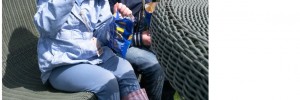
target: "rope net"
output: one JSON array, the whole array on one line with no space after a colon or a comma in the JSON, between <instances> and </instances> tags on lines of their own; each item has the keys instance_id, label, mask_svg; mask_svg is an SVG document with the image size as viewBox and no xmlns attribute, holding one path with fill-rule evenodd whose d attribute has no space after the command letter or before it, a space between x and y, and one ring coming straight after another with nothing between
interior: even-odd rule
<instances>
[{"instance_id":1,"label":"rope net","mask_svg":"<svg viewBox=\"0 0 300 100\"><path fill-rule=\"evenodd\" d=\"M164 69L165 74L167 79L169 80L171 84L179 93L184 99L191 100L208 100L208 0L161 0L157 6L152 16L151 20L150 29L152 41L151 48L155 53L160 64Z\"/></svg>"}]
</instances>

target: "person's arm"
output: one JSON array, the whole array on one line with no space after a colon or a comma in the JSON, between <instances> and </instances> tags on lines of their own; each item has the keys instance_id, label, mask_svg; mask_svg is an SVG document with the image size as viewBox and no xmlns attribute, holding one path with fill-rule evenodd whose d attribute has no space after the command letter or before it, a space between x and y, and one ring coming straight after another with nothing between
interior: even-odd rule
<instances>
[{"instance_id":1,"label":"person's arm","mask_svg":"<svg viewBox=\"0 0 300 100\"><path fill-rule=\"evenodd\" d=\"M144 12L142 8L143 7L142 0L120 0L120 2L121 2L130 8L130 10L132 10L133 15L134 15L137 22L135 24L135 32L133 33L132 44L130 45L138 47L145 46L147 46L146 47L151 45L151 39L150 34L148 30L145 30L145 26L144 19L142 15ZM145 0L145 3L148 3L152 1L153 0Z\"/></svg>"},{"instance_id":2,"label":"person's arm","mask_svg":"<svg viewBox=\"0 0 300 100\"><path fill-rule=\"evenodd\" d=\"M140 32L134 32L133 35L132 40L132 44L130 45L137 47L139 47L143 45L142 42L142 33Z\"/></svg>"},{"instance_id":3,"label":"person's arm","mask_svg":"<svg viewBox=\"0 0 300 100\"><path fill-rule=\"evenodd\" d=\"M141 32L143 31L139 31L139 25L136 24L140 22L140 21L142 10L142 0L110 0L110 3L114 4L118 2L120 2L127 6L132 12L132 13L134 16L136 21L135 24L135 30L133 34L132 40L132 44L130 45L135 46L140 46L144 45L142 43L142 36ZM111 9L113 13L114 11L113 6L111 4Z\"/></svg>"},{"instance_id":4,"label":"person's arm","mask_svg":"<svg viewBox=\"0 0 300 100\"><path fill-rule=\"evenodd\" d=\"M34 22L37 27L40 31L48 33L49 35L55 33L57 33L61 28L63 24L67 19L69 14L70 14L74 4L75 4L75 0L38 0L37 5L37 12L34 17Z\"/></svg>"},{"instance_id":5,"label":"person's arm","mask_svg":"<svg viewBox=\"0 0 300 100\"><path fill-rule=\"evenodd\" d=\"M114 12L114 4L118 2L120 2L127 6L132 12L132 16L133 14L137 22L135 24L135 30L136 30L133 34L132 40L132 44L130 45L138 47L143 46L150 46L151 42L151 38L149 33L148 31L144 31L144 22L141 14L145 12L142 9L142 0L110 0L111 11ZM145 3L151 2L153 0L145 0Z\"/></svg>"},{"instance_id":6,"label":"person's arm","mask_svg":"<svg viewBox=\"0 0 300 100\"><path fill-rule=\"evenodd\" d=\"M137 32L133 33L132 44L132 46L141 47L142 46L146 46L147 47L151 45L151 38L150 34L148 30L145 31L139 32Z\"/></svg>"},{"instance_id":7,"label":"person's arm","mask_svg":"<svg viewBox=\"0 0 300 100\"><path fill-rule=\"evenodd\" d=\"M142 40L143 46L149 47L151 44L151 38L149 30L145 31L143 31L141 35L142 35Z\"/></svg>"},{"instance_id":8,"label":"person's arm","mask_svg":"<svg viewBox=\"0 0 300 100\"><path fill-rule=\"evenodd\" d=\"M121 15L123 15L127 16L132 14L131 10L127 9L129 8L124 5L120 3L116 3L113 7L113 11L112 13L114 13L114 11L118 10L119 11ZM101 45L109 45L107 44L108 42L110 37L110 33L109 32L105 32L101 34L94 34L97 35L93 37L97 37L97 38L100 43L104 43ZM102 26L103 27L108 25L113 25L109 23L112 21L110 21L106 22L106 20L102 22L105 22L103 23L96 23L100 25L96 25L96 33L100 33L104 31L106 30L100 30ZM108 9L106 10L110 9L108 8L109 9L105 8L109 6L106 6L102 9ZM111 19L106 19L109 20L113 20ZM111 26L108 28L113 27ZM104 14L103 16L105 16Z\"/></svg>"}]
</instances>

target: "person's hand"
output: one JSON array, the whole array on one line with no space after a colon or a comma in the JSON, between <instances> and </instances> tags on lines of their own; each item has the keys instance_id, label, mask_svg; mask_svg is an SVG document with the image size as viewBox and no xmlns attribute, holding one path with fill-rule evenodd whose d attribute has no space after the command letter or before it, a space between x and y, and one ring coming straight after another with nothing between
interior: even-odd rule
<instances>
[{"instance_id":1,"label":"person's hand","mask_svg":"<svg viewBox=\"0 0 300 100\"><path fill-rule=\"evenodd\" d=\"M123 4L121 3L116 3L114 6L114 13L116 13L116 11L119 11L122 16L132 16L132 11L127 7Z\"/></svg>"},{"instance_id":2,"label":"person's hand","mask_svg":"<svg viewBox=\"0 0 300 100\"><path fill-rule=\"evenodd\" d=\"M151 44L151 39L150 32L148 31L143 31L142 34L142 41L145 46L150 46Z\"/></svg>"}]
</instances>

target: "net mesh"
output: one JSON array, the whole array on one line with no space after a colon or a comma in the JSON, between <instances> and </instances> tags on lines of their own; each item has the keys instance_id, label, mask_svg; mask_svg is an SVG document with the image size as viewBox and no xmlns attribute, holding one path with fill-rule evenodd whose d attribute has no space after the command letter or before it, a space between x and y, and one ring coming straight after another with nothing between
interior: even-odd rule
<instances>
[{"instance_id":1,"label":"net mesh","mask_svg":"<svg viewBox=\"0 0 300 100\"><path fill-rule=\"evenodd\" d=\"M169 80L171 84L179 93L184 99L191 100L208 100L208 0L161 0L157 6L152 16L151 20L150 29L152 41L151 48L155 53L160 64L164 69L165 74L167 79Z\"/></svg>"}]
</instances>

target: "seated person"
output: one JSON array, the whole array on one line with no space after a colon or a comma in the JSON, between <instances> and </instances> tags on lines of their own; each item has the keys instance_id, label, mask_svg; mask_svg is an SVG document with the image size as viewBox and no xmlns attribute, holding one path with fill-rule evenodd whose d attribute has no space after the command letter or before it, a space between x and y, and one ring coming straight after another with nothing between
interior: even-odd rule
<instances>
[{"instance_id":1,"label":"seated person","mask_svg":"<svg viewBox=\"0 0 300 100\"><path fill-rule=\"evenodd\" d=\"M77 92L86 91L94 93L99 100L121 100L119 99L131 100L135 99L142 100L149 100L143 88L141 89L132 67L128 61L115 55L111 49L106 45L109 43L107 37L109 34L110 25L113 21L113 18L108 0L37 0L37 12L34 16L34 22L40 34L38 45L38 59L42 82L45 84L49 84L53 87L58 90L70 92ZM132 12L124 5L116 5L116 9L124 16L131 15Z\"/></svg>"},{"instance_id":2,"label":"seated person","mask_svg":"<svg viewBox=\"0 0 300 100\"><path fill-rule=\"evenodd\" d=\"M132 10L132 13L135 17L136 22L135 25L135 33L133 33L132 44L132 45L128 50L126 55L126 59L131 63L134 69L137 73L142 75L141 82L141 87L145 88L148 96L150 100L173 100L173 95L175 94L175 90L171 87L170 83L165 79L163 74L163 70L159 64L156 57L154 53L150 50L151 40L150 34L147 28L148 25L145 22L144 16L142 15L144 12L142 2L142 0L110 0L111 10L113 10L113 5L117 3L118 2L120 2L124 4ZM146 0L145 3L147 3L151 2L151 0Z\"/></svg>"}]
</instances>

